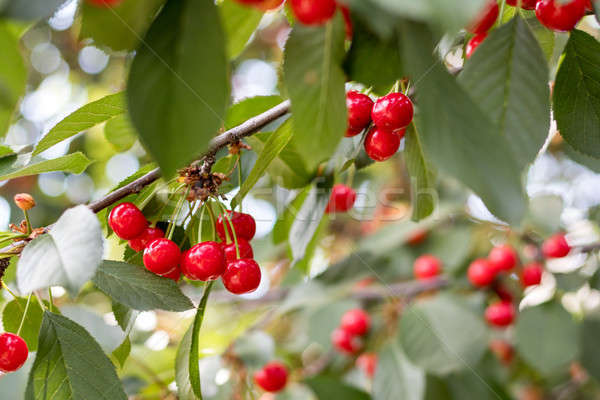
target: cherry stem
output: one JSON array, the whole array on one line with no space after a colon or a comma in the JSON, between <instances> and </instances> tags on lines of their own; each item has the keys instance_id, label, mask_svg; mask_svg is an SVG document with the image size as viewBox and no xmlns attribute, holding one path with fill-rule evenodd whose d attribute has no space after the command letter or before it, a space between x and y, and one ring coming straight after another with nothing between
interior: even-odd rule
<instances>
[{"instance_id":1,"label":"cherry stem","mask_svg":"<svg viewBox=\"0 0 600 400\"><path fill-rule=\"evenodd\" d=\"M210 204L206 202L205 207L207 209L208 209L210 220L211 218L211 224L213 228L213 239L215 242L217 238L216 227L216 219L214 213Z\"/></svg>"},{"instance_id":2,"label":"cherry stem","mask_svg":"<svg viewBox=\"0 0 600 400\"><path fill-rule=\"evenodd\" d=\"M240 151L238 154L238 182L240 190L241 190L242 182L242 165L241 154L241 150L238 151ZM239 205L239 211L242 212L242 201L240 201L238 207Z\"/></svg>"},{"instance_id":3,"label":"cherry stem","mask_svg":"<svg viewBox=\"0 0 600 400\"><path fill-rule=\"evenodd\" d=\"M18 329L16 333L17 336L19 336L21 332L29 307L32 295L34 294L32 293L30 293L30 295L28 297L23 315Z\"/></svg>"},{"instance_id":4,"label":"cherry stem","mask_svg":"<svg viewBox=\"0 0 600 400\"><path fill-rule=\"evenodd\" d=\"M176 219L179 214L190 189L188 187L185 192L180 198L171 217L171 219L167 230L167 234L166 235L167 239L171 240L172 237L175 229L176 223Z\"/></svg>"},{"instance_id":5,"label":"cherry stem","mask_svg":"<svg viewBox=\"0 0 600 400\"><path fill-rule=\"evenodd\" d=\"M1 283L3 288L7 291L16 299L18 299L18 296L13 293L2 279Z\"/></svg>"},{"instance_id":6,"label":"cherry stem","mask_svg":"<svg viewBox=\"0 0 600 400\"><path fill-rule=\"evenodd\" d=\"M27 210L23 210L24 216L26 221L27 229L27 233L30 234L32 233L32 226L30 221L29 214Z\"/></svg>"},{"instance_id":7,"label":"cherry stem","mask_svg":"<svg viewBox=\"0 0 600 400\"><path fill-rule=\"evenodd\" d=\"M237 237L234 226L225 206L220 202L218 202L218 203L222 210L224 218L225 218L230 227L233 238L235 245L237 258L240 259L240 252ZM225 225L224 229L226 237L226 242L229 242L230 238L229 235L229 231Z\"/></svg>"}]
</instances>

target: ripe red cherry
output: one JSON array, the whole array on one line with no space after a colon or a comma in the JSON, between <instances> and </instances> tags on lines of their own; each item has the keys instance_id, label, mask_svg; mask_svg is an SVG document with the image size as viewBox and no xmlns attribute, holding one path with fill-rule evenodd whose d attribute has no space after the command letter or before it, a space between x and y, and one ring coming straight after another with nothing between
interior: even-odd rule
<instances>
[{"instance_id":1,"label":"ripe red cherry","mask_svg":"<svg viewBox=\"0 0 600 400\"><path fill-rule=\"evenodd\" d=\"M222 214L218 216L216 227L217 233L221 240L226 241L227 239L225 231L225 225L229 236L229 241L233 241L234 237L231 228L231 224L235 230L237 240L240 238L250 241L254 237L256 230L256 224L254 218L248 214L232 211L228 211L229 219Z\"/></svg>"},{"instance_id":2,"label":"ripe red cherry","mask_svg":"<svg viewBox=\"0 0 600 400\"><path fill-rule=\"evenodd\" d=\"M521 1L520 5L522 9L531 10L535 9L537 1L538 0L520 0ZM507 0L506 3L512 6L517 6L519 1L519 0L511 0Z\"/></svg>"},{"instance_id":3,"label":"ripe red cherry","mask_svg":"<svg viewBox=\"0 0 600 400\"><path fill-rule=\"evenodd\" d=\"M413 105L410 99L404 94L395 92L379 98L373 106L372 115L372 120L378 128L390 131L395 131L407 127L412 121L414 112Z\"/></svg>"},{"instance_id":4,"label":"ripe red cherry","mask_svg":"<svg viewBox=\"0 0 600 400\"><path fill-rule=\"evenodd\" d=\"M346 212L352 208L356 199L356 192L351 188L343 184L337 184L333 186L331 195L327 206L325 212L329 214L330 213L341 212Z\"/></svg>"},{"instance_id":5,"label":"ripe red cherry","mask_svg":"<svg viewBox=\"0 0 600 400\"><path fill-rule=\"evenodd\" d=\"M126 202L120 204L113 208L109 216L109 225L118 237L127 240L133 239L140 235L148 225L148 223L142 212L132 203Z\"/></svg>"},{"instance_id":6,"label":"ripe red cherry","mask_svg":"<svg viewBox=\"0 0 600 400\"><path fill-rule=\"evenodd\" d=\"M351 334L356 335L363 335L367 333L369 329L371 324L369 315L365 311L361 309L353 309L348 311L343 315L341 319L340 328Z\"/></svg>"},{"instance_id":7,"label":"ripe red cherry","mask_svg":"<svg viewBox=\"0 0 600 400\"><path fill-rule=\"evenodd\" d=\"M514 321L515 317L515 311L513 306L510 302L500 301L488 306L485 311L485 318L489 324L498 327L505 327L509 325Z\"/></svg>"},{"instance_id":8,"label":"ripe red cherry","mask_svg":"<svg viewBox=\"0 0 600 400\"><path fill-rule=\"evenodd\" d=\"M306 25L320 25L324 24L332 18L336 10L336 4L335 0L291 0L291 7L294 14L300 22Z\"/></svg>"},{"instance_id":9,"label":"ripe red cherry","mask_svg":"<svg viewBox=\"0 0 600 400\"><path fill-rule=\"evenodd\" d=\"M427 230L423 229L417 229L409 234L408 238L406 239L406 243L410 246L416 246L422 243L426 240L428 234Z\"/></svg>"},{"instance_id":10,"label":"ripe red cherry","mask_svg":"<svg viewBox=\"0 0 600 400\"><path fill-rule=\"evenodd\" d=\"M284 388L287 382L288 375L287 368L281 362L270 362L254 374L254 379L257 385L267 392L279 392Z\"/></svg>"},{"instance_id":11,"label":"ripe red cherry","mask_svg":"<svg viewBox=\"0 0 600 400\"><path fill-rule=\"evenodd\" d=\"M499 7L496 0L489 0L481 11L476 18L467 29L469 32L476 34L481 34L487 32L493 26L497 19L499 14Z\"/></svg>"},{"instance_id":12,"label":"ripe red cherry","mask_svg":"<svg viewBox=\"0 0 600 400\"><path fill-rule=\"evenodd\" d=\"M87 0L88 2L89 3L95 6L100 7L114 7L120 4L122 0Z\"/></svg>"},{"instance_id":13,"label":"ripe red cherry","mask_svg":"<svg viewBox=\"0 0 600 400\"><path fill-rule=\"evenodd\" d=\"M28 349L25 341L20 336L7 332L0 335L0 371L7 373L9 372L13 372L21 368L28 358Z\"/></svg>"},{"instance_id":14,"label":"ripe red cherry","mask_svg":"<svg viewBox=\"0 0 600 400\"><path fill-rule=\"evenodd\" d=\"M229 263L227 266L225 271L222 276L222 281L227 290L235 294L243 294L252 292L258 288L261 280L261 273L259 265L253 259L240 259Z\"/></svg>"},{"instance_id":15,"label":"ripe red cherry","mask_svg":"<svg viewBox=\"0 0 600 400\"><path fill-rule=\"evenodd\" d=\"M572 0L564 5L555 0L539 0L536 4L535 12L538 19L543 25L550 29L557 31L568 31L573 29L580 20L584 17L586 10L586 0Z\"/></svg>"},{"instance_id":16,"label":"ripe red cherry","mask_svg":"<svg viewBox=\"0 0 600 400\"><path fill-rule=\"evenodd\" d=\"M514 268L517 264L518 260L518 256L515 250L511 246L507 245L501 245L493 248L488 255L488 259L490 263L496 272L509 271Z\"/></svg>"},{"instance_id":17,"label":"ripe red cherry","mask_svg":"<svg viewBox=\"0 0 600 400\"><path fill-rule=\"evenodd\" d=\"M161 275L162 277L170 279L176 282L177 282L180 280L181 276L181 269L178 267L176 267L170 272L166 274Z\"/></svg>"},{"instance_id":18,"label":"ripe red cherry","mask_svg":"<svg viewBox=\"0 0 600 400\"><path fill-rule=\"evenodd\" d=\"M332 333L331 337L332 343L337 350L343 353L352 354L356 353L361 349L363 344L361 339L356 335L352 334L345 330L340 328L336 328Z\"/></svg>"},{"instance_id":19,"label":"ripe red cherry","mask_svg":"<svg viewBox=\"0 0 600 400\"><path fill-rule=\"evenodd\" d=\"M346 39L351 40L353 36L353 26L350 14L350 11L348 7L344 6L340 6L340 9L344 18L345 25Z\"/></svg>"},{"instance_id":20,"label":"ripe red cherry","mask_svg":"<svg viewBox=\"0 0 600 400\"><path fill-rule=\"evenodd\" d=\"M371 114L374 104L369 96L353 91L351 91L346 94L346 102L348 113L348 129L346 133L346 137L354 136L366 128L371 121Z\"/></svg>"},{"instance_id":21,"label":"ripe red cherry","mask_svg":"<svg viewBox=\"0 0 600 400\"><path fill-rule=\"evenodd\" d=\"M160 238L154 240L148 244L143 253L143 261L146 268L150 271L160 275L165 275L171 273L174 269L179 267L181 256L180 248L171 240L164 238Z\"/></svg>"},{"instance_id":22,"label":"ripe red cherry","mask_svg":"<svg viewBox=\"0 0 600 400\"><path fill-rule=\"evenodd\" d=\"M467 274L469 281L475 286L479 287L483 287L488 285L494 281L496 274L496 272L494 268L487 259L475 259L470 265L468 269Z\"/></svg>"},{"instance_id":23,"label":"ripe red cherry","mask_svg":"<svg viewBox=\"0 0 600 400\"><path fill-rule=\"evenodd\" d=\"M413 270L415 278L419 280L427 280L436 276L440 274L442 269L442 264L440 260L436 257L430 254L426 254L417 258L414 263Z\"/></svg>"},{"instance_id":24,"label":"ripe red cherry","mask_svg":"<svg viewBox=\"0 0 600 400\"><path fill-rule=\"evenodd\" d=\"M568 244L564 235L559 233L560 234L556 234L545 240L542 246L542 251L543 255L547 258L559 258L564 257L569 254L571 248L569 244Z\"/></svg>"},{"instance_id":25,"label":"ripe red cherry","mask_svg":"<svg viewBox=\"0 0 600 400\"><path fill-rule=\"evenodd\" d=\"M133 239L129 240L129 245L134 251L139 252L144 250L147 245L155 239L164 237L164 233L160 228L147 227L140 235Z\"/></svg>"},{"instance_id":26,"label":"ripe red cherry","mask_svg":"<svg viewBox=\"0 0 600 400\"><path fill-rule=\"evenodd\" d=\"M240 238L237 241L239 249L240 257L237 256L236 246L234 242L227 244L221 243L224 252L226 264L227 263L237 260L239 258L246 259L250 259L254 258L253 250L249 242L244 239Z\"/></svg>"},{"instance_id":27,"label":"ripe red cherry","mask_svg":"<svg viewBox=\"0 0 600 400\"><path fill-rule=\"evenodd\" d=\"M471 38L467 44L466 48L465 53L467 59L470 58L479 45L487 38L487 33L484 33L476 35L475 36Z\"/></svg>"},{"instance_id":28,"label":"ripe red cherry","mask_svg":"<svg viewBox=\"0 0 600 400\"><path fill-rule=\"evenodd\" d=\"M214 280L221 276L225 270L225 255L222 246L218 243L211 241L206 241L195 245L185 252L182 257L181 266L181 270L186 277L192 280L198 280L205 281Z\"/></svg>"},{"instance_id":29,"label":"ripe red cherry","mask_svg":"<svg viewBox=\"0 0 600 400\"><path fill-rule=\"evenodd\" d=\"M385 161L394 155L397 151L400 145L401 137L393 132L375 128L370 130L365 139L364 147L368 156L375 161Z\"/></svg>"},{"instance_id":30,"label":"ripe red cherry","mask_svg":"<svg viewBox=\"0 0 600 400\"><path fill-rule=\"evenodd\" d=\"M377 364L378 359L376 353L363 353L357 358L356 362L356 366L364 372L367 377L371 378L374 376Z\"/></svg>"},{"instance_id":31,"label":"ripe red cherry","mask_svg":"<svg viewBox=\"0 0 600 400\"><path fill-rule=\"evenodd\" d=\"M530 286L538 285L541 281L542 276L543 272L543 268L541 264L536 262L533 262L523 267L521 279L523 286L527 287Z\"/></svg>"}]
</instances>

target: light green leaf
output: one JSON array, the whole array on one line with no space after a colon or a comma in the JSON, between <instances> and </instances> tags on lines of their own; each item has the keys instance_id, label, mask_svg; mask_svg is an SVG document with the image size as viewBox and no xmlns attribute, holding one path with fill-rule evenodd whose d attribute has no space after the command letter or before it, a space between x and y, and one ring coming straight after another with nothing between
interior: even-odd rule
<instances>
[{"instance_id":1,"label":"light green leaf","mask_svg":"<svg viewBox=\"0 0 600 400\"><path fill-rule=\"evenodd\" d=\"M24 249L18 264L17 275L18 286L21 293L29 293L35 290L57 285L65 287L73 295L77 294L82 285L91 279L102 259L103 247L103 238L100 225L94 213L87 206L82 205L66 210L53 226L48 233L39 236L28 244Z\"/></svg>"},{"instance_id":2,"label":"light green leaf","mask_svg":"<svg viewBox=\"0 0 600 400\"><path fill-rule=\"evenodd\" d=\"M379 352L377 366L373 386L373 400L395 400L399 399L408 400L423 400L425 392L425 375L423 371L415 366L408 360L400 347L395 343L389 343Z\"/></svg>"},{"instance_id":3,"label":"light green leaf","mask_svg":"<svg viewBox=\"0 0 600 400\"><path fill-rule=\"evenodd\" d=\"M517 16L491 33L467 62L458 80L470 96L491 119L497 128L496 134L506 137L512 151L519 163L519 167L523 169L534 160L547 138L550 125L550 111L548 78L549 74L547 62L537 40L524 20Z\"/></svg>"},{"instance_id":4,"label":"light green leaf","mask_svg":"<svg viewBox=\"0 0 600 400\"><path fill-rule=\"evenodd\" d=\"M264 174L273 161L290 141L292 139L293 133L291 123L289 120L283 124L274 132L270 134L269 138L262 149L248 177L241 186L239 191L232 200L231 205L233 209L238 205Z\"/></svg>"},{"instance_id":5,"label":"light green leaf","mask_svg":"<svg viewBox=\"0 0 600 400\"><path fill-rule=\"evenodd\" d=\"M127 114L121 114L111 119L105 124L104 131L105 138L114 146L117 151L122 152L131 148L135 143L137 134Z\"/></svg>"},{"instance_id":6,"label":"light green leaf","mask_svg":"<svg viewBox=\"0 0 600 400\"><path fill-rule=\"evenodd\" d=\"M52 400L84 399L125 400L127 399L113 365L96 342L85 329L67 318L49 312L45 312L41 328L37 355L30 376L26 398L37 400L47 400L50 393Z\"/></svg>"},{"instance_id":7,"label":"light green leaf","mask_svg":"<svg viewBox=\"0 0 600 400\"><path fill-rule=\"evenodd\" d=\"M421 139L415 127L415 124L411 124L407 129L405 137L405 143L404 156L408 172L410 176L411 184L412 220L419 221L431 215L438 200L437 192L435 187L436 179L436 175L433 166L426 157L422 146Z\"/></svg>"},{"instance_id":8,"label":"light green leaf","mask_svg":"<svg viewBox=\"0 0 600 400\"><path fill-rule=\"evenodd\" d=\"M143 311L155 309L160 309L170 311L185 311L193 308L192 303L180 290L176 283L170 279L158 276L138 266L116 261L104 260L98 269L93 279L95 285L114 300L133 309Z\"/></svg>"},{"instance_id":9,"label":"light green leaf","mask_svg":"<svg viewBox=\"0 0 600 400\"><path fill-rule=\"evenodd\" d=\"M81 4L81 24L80 39L92 39L97 46L106 46L115 51L132 50L136 47L155 17L160 8L166 0L123 0L114 6L108 7L100 7L93 5L86 1Z\"/></svg>"},{"instance_id":10,"label":"light green leaf","mask_svg":"<svg viewBox=\"0 0 600 400\"><path fill-rule=\"evenodd\" d=\"M220 15L222 20L223 28L226 34L227 40L227 51L230 59L236 59L244 49L250 38L258 26L264 14L257 9L233 0L224 0L219 7Z\"/></svg>"},{"instance_id":11,"label":"light green leaf","mask_svg":"<svg viewBox=\"0 0 600 400\"><path fill-rule=\"evenodd\" d=\"M284 80L292 102L292 121L294 132L294 146L311 171L332 154L346 130L346 115L344 83L345 79L341 66L344 56L344 26L341 15L338 16L322 27L308 27L301 24L295 25L287 42L284 57Z\"/></svg>"},{"instance_id":12,"label":"light green leaf","mask_svg":"<svg viewBox=\"0 0 600 400\"><path fill-rule=\"evenodd\" d=\"M203 321L210 292L214 281L206 282L202 298L199 303L192 327L191 342L189 353L189 362L188 366L189 370L189 379L193 392L198 398L202 399L201 383L199 365L199 341L200 331Z\"/></svg>"},{"instance_id":13,"label":"light green leaf","mask_svg":"<svg viewBox=\"0 0 600 400\"><path fill-rule=\"evenodd\" d=\"M37 350L38 335L42 321L43 314L43 310L40 306L38 301L35 296L32 296L27 309L27 313L20 334L27 344L29 351L33 352ZM16 334L18 330L27 306L27 298L16 298L6 304L2 313L2 323L4 331Z\"/></svg>"},{"instance_id":14,"label":"light green leaf","mask_svg":"<svg viewBox=\"0 0 600 400\"><path fill-rule=\"evenodd\" d=\"M565 57L557 73L553 95L554 116L559 130L563 138L576 150L589 156L600 158L600 43L590 35L580 30L573 30L565 49Z\"/></svg>"},{"instance_id":15,"label":"light green leaf","mask_svg":"<svg viewBox=\"0 0 600 400\"><path fill-rule=\"evenodd\" d=\"M249 119L258 115L283 102L283 98L280 96L273 95L271 96L256 96L244 99L228 108L225 120L225 129L230 129L243 123Z\"/></svg>"},{"instance_id":16,"label":"light green leaf","mask_svg":"<svg viewBox=\"0 0 600 400\"><path fill-rule=\"evenodd\" d=\"M112 353L112 355L122 368L124 365L131 351L131 342L128 335L122 342Z\"/></svg>"},{"instance_id":17,"label":"light green leaf","mask_svg":"<svg viewBox=\"0 0 600 400\"><path fill-rule=\"evenodd\" d=\"M55 171L62 171L77 174L81 173L92 163L82 152L77 152L53 159L48 160L40 156L32 157L31 153L10 156L0 159L0 180L7 180L25 176L36 175L43 173Z\"/></svg>"},{"instance_id":18,"label":"light green leaf","mask_svg":"<svg viewBox=\"0 0 600 400\"><path fill-rule=\"evenodd\" d=\"M228 63L225 46L225 39L216 6L212 0L183 0L167 2L144 38L145 45L139 48L132 64L128 81L127 97L131 119L138 132L140 139L163 171L164 176L169 177L180 167L187 164L207 149L210 139L215 135L222 124L226 105L229 99Z\"/></svg>"},{"instance_id":19,"label":"light green leaf","mask_svg":"<svg viewBox=\"0 0 600 400\"><path fill-rule=\"evenodd\" d=\"M19 46L19 38L12 29L12 25L6 21L0 20L0 54L2 54L2 62L0 62L0 138L5 135L12 120L14 111L18 102L25 92L27 77L27 70Z\"/></svg>"},{"instance_id":20,"label":"light green leaf","mask_svg":"<svg viewBox=\"0 0 600 400\"><path fill-rule=\"evenodd\" d=\"M180 342L177 351L175 367L176 374L175 378L177 386L177 392L179 400L197 400L197 399L193 392L190 381L190 373L189 369L190 353L194 325L192 324Z\"/></svg>"}]
</instances>

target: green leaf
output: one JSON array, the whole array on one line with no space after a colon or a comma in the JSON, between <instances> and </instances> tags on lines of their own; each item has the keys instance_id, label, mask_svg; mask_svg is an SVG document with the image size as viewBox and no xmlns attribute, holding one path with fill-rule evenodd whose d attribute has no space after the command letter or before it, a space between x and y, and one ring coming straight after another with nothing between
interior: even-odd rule
<instances>
[{"instance_id":1,"label":"green leaf","mask_svg":"<svg viewBox=\"0 0 600 400\"><path fill-rule=\"evenodd\" d=\"M87 206L82 205L66 210L53 226L48 233L39 236L28 244L24 249L18 264L17 277L18 286L21 293L29 293L35 290L58 285L65 287L73 295L77 294L82 285L91 279L102 259L103 247L103 237L100 225L94 213Z\"/></svg>"},{"instance_id":2,"label":"green leaf","mask_svg":"<svg viewBox=\"0 0 600 400\"><path fill-rule=\"evenodd\" d=\"M424 399L426 378L424 372L420 369L416 367L408 360L400 347L395 342L387 345L379 352L376 372L373 384L373 400L395 400L399 399L408 400L419 400Z\"/></svg>"},{"instance_id":3,"label":"green leaf","mask_svg":"<svg viewBox=\"0 0 600 400\"><path fill-rule=\"evenodd\" d=\"M227 52L230 59L234 59L238 57L243 50L262 19L263 13L257 9L246 4L242 4L234 0L224 0L219 7L220 15L222 20L223 28L226 34L227 40Z\"/></svg>"},{"instance_id":4,"label":"green leaf","mask_svg":"<svg viewBox=\"0 0 600 400\"><path fill-rule=\"evenodd\" d=\"M169 0L144 37L145 45L139 48L132 64L129 76L127 95L130 114L141 140L167 177L171 176L178 168L188 163L207 149L210 139L215 135L222 124L226 105L229 99L228 64L225 46L225 39L216 6L212 0Z\"/></svg>"},{"instance_id":5,"label":"green leaf","mask_svg":"<svg viewBox=\"0 0 600 400\"><path fill-rule=\"evenodd\" d=\"M135 143L137 134L127 114L121 114L111 119L105 124L104 131L105 138L114 146L117 151L122 152L131 148Z\"/></svg>"},{"instance_id":6,"label":"green leaf","mask_svg":"<svg viewBox=\"0 0 600 400\"><path fill-rule=\"evenodd\" d=\"M170 311L185 311L193 308L192 303L180 290L176 283L169 279L158 276L141 267L117 261L104 260L98 269L93 279L94 284L102 291L118 302L133 309L143 311L155 309L160 309Z\"/></svg>"},{"instance_id":7,"label":"green leaf","mask_svg":"<svg viewBox=\"0 0 600 400\"><path fill-rule=\"evenodd\" d=\"M400 322L399 339L403 349L408 358L417 366L429 372L436 374L444 374L468 368L479 361L487 348L488 331L482 318L478 315L460 298L454 295L441 294L434 297L415 303L404 311Z\"/></svg>"},{"instance_id":8,"label":"green leaf","mask_svg":"<svg viewBox=\"0 0 600 400\"><path fill-rule=\"evenodd\" d=\"M596 380L600 380L600 343L598 340L600 333L600 320L596 318L586 318L583 322L580 339L581 345L581 361L582 365L590 375L592 375Z\"/></svg>"},{"instance_id":9,"label":"green leaf","mask_svg":"<svg viewBox=\"0 0 600 400\"><path fill-rule=\"evenodd\" d=\"M0 62L0 138L5 135L12 120L15 108L19 100L25 93L27 78L27 70L19 46L19 38L12 29L12 25L8 22L0 20L0 52L2 55L2 62Z\"/></svg>"},{"instance_id":10,"label":"green leaf","mask_svg":"<svg viewBox=\"0 0 600 400\"><path fill-rule=\"evenodd\" d=\"M8 4L3 7L0 5L1 12L0 15L15 19L26 20L35 20L45 18L50 16L58 9L60 5L64 3L64 0L8 0Z\"/></svg>"},{"instance_id":11,"label":"green leaf","mask_svg":"<svg viewBox=\"0 0 600 400\"><path fill-rule=\"evenodd\" d=\"M316 377L305 380L304 383L310 387L318 399L339 400L368 400L372 398L365 392L343 383L339 378L331 377L325 375L321 375Z\"/></svg>"},{"instance_id":12,"label":"green leaf","mask_svg":"<svg viewBox=\"0 0 600 400\"><path fill-rule=\"evenodd\" d=\"M550 111L548 78L549 74L547 62L537 40L524 20L517 15L512 20L491 32L489 36L466 63L463 71L457 79L470 96L491 119L497 128L496 135L502 135L507 138L511 149L519 163L519 167L523 169L534 160L547 138L550 125Z\"/></svg>"},{"instance_id":13,"label":"green leaf","mask_svg":"<svg viewBox=\"0 0 600 400\"><path fill-rule=\"evenodd\" d=\"M243 123L249 119L258 115L270 109L283 102L283 98L280 96L273 95L271 96L257 96L244 99L228 108L225 120L225 129L230 129Z\"/></svg>"},{"instance_id":14,"label":"green leaf","mask_svg":"<svg viewBox=\"0 0 600 400\"><path fill-rule=\"evenodd\" d=\"M175 365L175 371L176 373L175 378L177 386L177 392L179 400L197 400L190 383L190 373L189 369L190 357L190 351L191 347L194 324L192 324L182 339L177 350Z\"/></svg>"},{"instance_id":15,"label":"green leaf","mask_svg":"<svg viewBox=\"0 0 600 400\"><path fill-rule=\"evenodd\" d=\"M565 57L557 73L553 95L554 116L559 130L563 138L575 149L589 156L600 158L600 95L600 44L591 35L579 30L573 30L565 49Z\"/></svg>"},{"instance_id":16,"label":"green leaf","mask_svg":"<svg viewBox=\"0 0 600 400\"><path fill-rule=\"evenodd\" d=\"M37 350L38 337L43 315L43 310L40 306L38 300L32 295L20 335L27 344L29 351L33 352ZM27 305L27 298L16 298L5 305L2 315L2 321L3 327L6 332L17 333Z\"/></svg>"},{"instance_id":17,"label":"green leaf","mask_svg":"<svg viewBox=\"0 0 600 400\"><path fill-rule=\"evenodd\" d=\"M293 133L291 123L289 120L283 124L274 132L270 134L269 138L262 149L248 177L241 186L239 191L231 202L231 207L234 208L238 205L264 174L273 161L290 141L292 139Z\"/></svg>"},{"instance_id":18,"label":"green leaf","mask_svg":"<svg viewBox=\"0 0 600 400\"><path fill-rule=\"evenodd\" d=\"M438 197L435 187L436 179L436 175L433 167L425 155L419 135L415 128L415 124L411 124L407 129L405 137L405 143L404 154L406 165L411 181L412 220L419 221L427 217L433 213Z\"/></svg>"},{"instance_id":19,"label":"green leaf","mask_svg":"<svg viewBox=\"0 0 600 400\"><path fill-rule=\"evenodd\" d=\"M128 307L118 302L113 300L112 303L112 310L116 320L123 331L126 332L132 327L136 319L139 314L139 312Z\"/></svg>"},{"instance_id":20,"label":"green leaf","mask_svg":"<svg viewBox=\"0 0 600 400\"><path fill-rule=\"evenodd\" d=\"M82 152L77 152L68 155L49 160L38 156L32 157L31 153L10 156L0 159L0 180L6 180L21 177L41 174L46 172L61 171L77 174L81 173L92 163Z\"/></svg>"},{"instance_id":21,"label":"green leaf","mask_svg":"<svg viewBox=\"0 0 600 400\"><path fill-rule=\"evenodd\" d=\"M126 111L124 101L123 93L116 93L118 94L109 95L85 105L72 113L55 125L38 143L32 155L37 155L56 144L61 142L83 131L108 120L118 115L122 114Z\"/></svg>"},{"instance_id":22,"label":"green leaf","mask_svg":"<svg viewBox=\"0 0 600 400\"><path fill-rule=\"evenodd\" d=\"M586 155L576 150L565 142L562 147L563 152L572 160L579 164L584 166L593 171L600 174L600 158L597 158Z\"/></svg>"},{"instance_id":23,"label":"green leaf","mask_svg":"<svg viewBox=\"0 0 600 400\"><path fill-rule=\"evenodd\" d=\"M337 17L322 27L308 27L301 24L295 25L286 44L284 59L284 80L290 95L293 115L294 143L296 149L311 171L332 154L346 130L345 79L341 66L344 56L344 24L338 12Z\"/></svg>"},{"instance_id":24,"label":"green leaf","mask_svg":"<svg viewBox=\"0 0 600 400\"><path fill-rule=\"evenodd\" d=\"M576 339L579 334L579 328L569 313L556 300L532 308L528 308L521 312L517 320L516 329L516 346L519 353L527 362L544 374L549 374L558 371L568 365L578 355L578 344Z\"/></svg>"},{"instance_id":25,"label":"green leaf","mask_svg":"<svg viewBox=\"0 0 600 400\"><path fill-rule=\"evenodd\" d=\"M457 83L440 62L432 57L434 47L432 34L425 26L411 22L402 23L404 38L405 59L411 61L407 66L415 83L419 110L417 117L417 124L425 153L438 169L457 178L479 195L491 212L499 218L510 223L518 223L524 215L526 207L524 193L521 182L520 170L505 138L499 135L496 127L482 111L477 104Z\"/></svg>"},{"instance_id":26,"label":"green leaf","mask_svg":"<svg viewBox=\"0 0 600 400\"><path fill-rule=\"evenodd\" d=\"M108 400L127 399L113 365L96 342L85 329L67 318L45 311L42 323L36 358L31 371L27 390L28 398L37 400L48 399L50 393L52 400L83 399L104 399Z\"/></svg>"},{"instance_id":27,"label":"green leaf","mask_svg":"<svg viewBox=\"0 0 600 400\"><path fill-rule=\"evenodd\" d=\"M131 342L128 335L119 346L112 353L112 355L116 360L122 368L124 365L131 351Z\"/></svg>"},{"instance_id":28,"label":"green leaf","mask_svg":"<svg viewBox=\"0 0 600 400\"><path fill-rule=\"evenodd\" d=\"M192 327L191 344L189 354L189 362L188 366L189 370L189 379L193 392L198 398L202 399L199 365L199 337L209 295L214 281L206 283L203 295L199 303Z\"/></svg>"},{"instance_id":29,"label":"green leaf","mask_svg":"<svg viewBox=\"0 0 600 400\"><path fill-rule=\"evenodd\" d=\"M115 51L134 50L150 25L165 0L148 0L144 1L130 0L125 0L111 7L99 7L84 1L81 7L81 24L80 39L92 39L97 46L106 46Z\"/></svg>"}]
</instances>

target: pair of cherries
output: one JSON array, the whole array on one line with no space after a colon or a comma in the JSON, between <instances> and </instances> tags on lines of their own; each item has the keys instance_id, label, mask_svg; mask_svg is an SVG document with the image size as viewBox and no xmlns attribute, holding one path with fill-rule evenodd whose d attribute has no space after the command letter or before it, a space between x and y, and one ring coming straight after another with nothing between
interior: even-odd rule
<instances>
[{"instance_id":1,"label":"pair of cherries","mask_svg":"<svg viewBox=\"0 0 600 400\"><path fill-rule=\"evenodd\" d=\"M338 351L347 354L355 354L364 346L361 337L367 334L370 328L371 323L369 315L363 309L351 309L342 316L339 327L332 332L331 339L334 346Z\"/></svg>"},{"instance_id":2,"label":"pair of cherries","mask_svg":"<svg viewBox=\"0 0 600 400\"><path fill-rule=\"evenodd\" d=\"M394 155L400 146L400 142L406 131L406 127L413 121L414 109L411 101L405 94L394 92L380 98L374 103L369 96L351 90L346 97L346 101L348 112L348 125L346 136L351 137L359 134L373 122L375 126L369 130L365 139L364 146L367 155L375 161L385 161Z\"/></svg>"},{"instance_id":3,"label":"pair of cherries","mask_svg":"<svg viewBox=\"0 0 600 400\"><path fill-rule=\"evenodd\" d=\"M254 373L254 382L265 391L275 393L284 389L287 383L288 377L288 372L286 366L280 362L276 361L272 361L263 366L264 367Z\"/></svg>"}]
</instances>

